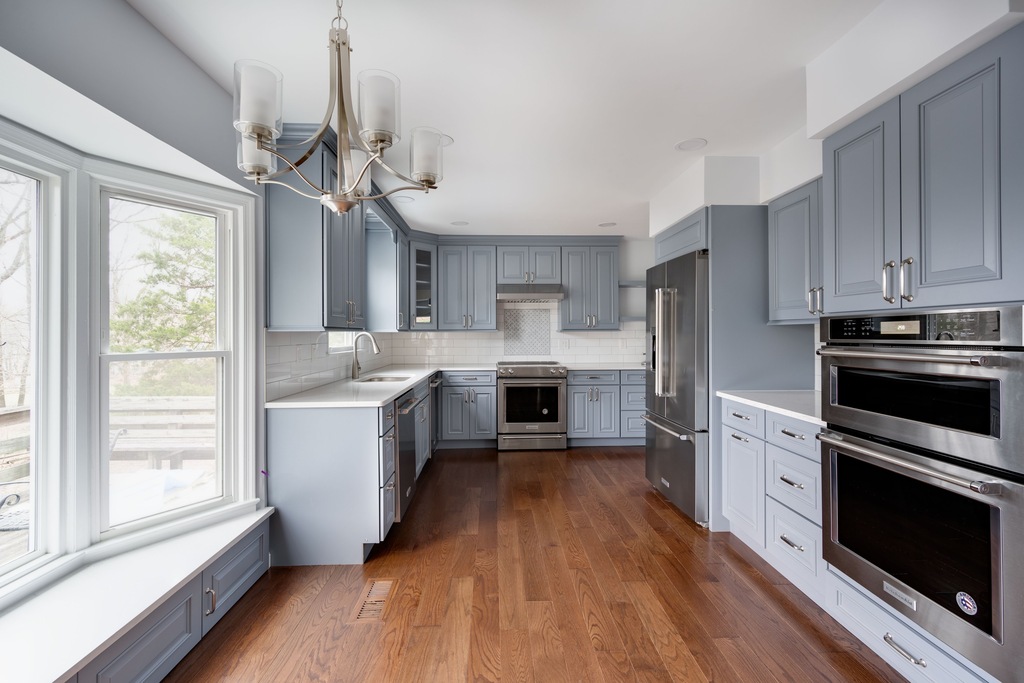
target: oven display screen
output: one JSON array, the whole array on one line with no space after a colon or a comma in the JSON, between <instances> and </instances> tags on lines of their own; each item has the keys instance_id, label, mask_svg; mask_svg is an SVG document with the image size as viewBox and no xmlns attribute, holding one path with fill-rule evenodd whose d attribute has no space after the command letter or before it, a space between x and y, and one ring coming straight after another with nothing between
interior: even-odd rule
<instances>
[{"instance_id":1,"label":"oven display screen","mask_svg":"<svg viewBox=\"0 0 1024 683\"><path fill-rule=\"evenodd\" d=\"M882 334L909 335L920 335L920 320L909 320L907 321L882 321L880 325L880 330Z\"/></svg>"},{"instance_id":2,"label":"oven display screen","mask_svg":"<svg viewBox=\"0 0 1024 683\"><path fill-rule=\"evenodd\" d=\"M840 544L885 572L924 595L956 616L988 634L993 636L993 551L999 552L995 531L999 528L998 510L978 501L839 453L836 464L836 494L838 540Z\"/></svg>"}]
</instances>

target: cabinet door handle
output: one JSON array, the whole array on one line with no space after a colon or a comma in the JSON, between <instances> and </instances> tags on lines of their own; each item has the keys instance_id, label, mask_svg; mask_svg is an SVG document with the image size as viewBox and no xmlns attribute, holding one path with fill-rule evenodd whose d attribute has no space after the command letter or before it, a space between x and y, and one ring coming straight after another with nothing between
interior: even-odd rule
<instances>
[{"instance_id":1,"label":"cabinet door handle","mask_svg":"<svg viewBox=\"0 0 1024 683\"><path fill-rule=\"evenodd\" d=\"M205 615L209 615L213 614L216 610L216 606L217 600L216 591L212 588L206 588L205 593L211 596L210 609L205 611Z\"/></svg>"},{"instance_id":2,"label":"cabinet door handle","mask_svg":"<svg viewBox=\"0 0 1024 683\"><path fill-rule=\"evenodd\" d=\"M812 302L812 298L815 297L816 288L812 288L808 290L806 297L807 305L807 309L810 315L814 315L816 311L813 303Z\"/></svg>"},{"instance_id":3,"label":"cabinet door handle","mask_svg":"<svg viewBox=\"0 0 1024 683\"><path fill-rule=\"evenodd\" d=\"M467 326L467 315L464 314L463 317L463 328L466 328Z\"/></svg>"},{"instance_id":4,"label":"cabinet door handle","mask_svg":"<svg viewBox=\"0 0 1024 683\"><path fill-rule=\"evenodd\" d=\"M806 547L799 545L788 539L786 535L782 534L779 538L785 543L792 548L800 552L804 552Z\"/></svg>"},{"instance_id":5,"label":"cabinet door handle","mask_svg":"<svg viewBox=\"0 0 1024 683\"><path fill-rule=\"evenodd\" d=\"M749 443L749 439L738 435L736 433L732 433L734 434L731 434L732 438L746 443Z\"/></svg>"},{"instance_id":6,"label":"cabinet door handle","mask_svg":"<svg viewBox=\"0 0 1024 683\"><path fill-rule=\"evenodd\" d=\"M739 413L734 411L731 413L734 417L748 421L750 421L751 417Z\"/></svg>"},{"instance_id":7,"label":"cabinet door handle","mask_svg":"<svg viewBox=\"0 0 1024 683\"><path fill-rule=\"evenodd\" d=\"M895 642L894 638L890 633L886 633L883 637L884 641L901 656L914 665L919 666L923 668L927 667L927 662L922 658L915 658L905 649Z\"/></svg>"},{"instance_id":8,"label":"cabinet door handle","mask_svg":"<svg viewBox=\"0 0 1024 683\"><path fill-rule=\"evenodd\" d=\"M589 387L588 390L588 402L590 402L594 399L592 397L593 387Z\"/></svg>"},{"instance_id":9,"label":"cabinet door handle","mask_svg":"<svg viewBox=\"0 0 1024 683\"><path fill-rule=\"evenodd\" d=\"M475 398L476 394L474 389L470 389L470 401L471 403L475 403Z\"/></svg>"},{"instance_id":10,"label":"cabinet door handle","mask_svg":"<svg viewBox=\"0 0 1024 683\"><path fill-rule=\"evenodd\" d=\"M795 439L802 441L806 439L805 435L794 432L784 428L780 430L782 434Z\"/></svg>"},{"instance_id":11,"label":"cabinet door handle","mask_svg":"<svg viewBox=\"0 0 1024 683\"><path fill-rule=\"evenodd\" d=\"M398 327L401 328L404 326L404 315L401 311L398 314Z\"/></svg>"},{"instance_id":12,"label":"cabinet door handle","mask_svg":"<svg viewBox=\"0 0 1024 683\"><path fill-rule=\"evenodd\" d=\"M907 302L911 302L915 299L913 295L906 293L905 285L905 267L911 265L915 262L913 257L907 257L900 262L899 271L899 285L900 297Z\"/></svg>"},{"instance_id":13,"label":"cabinet door handle","mask_svg":"<svg viewBox=\"0 0 1024 683\"><path fill-rule=\"evenodd\" d=\"M468 405L469 403L469 391L468 389L463 392L464 398L464 404Z\"/></svg>"},{"instance_id":14,"label":"cabinet door handle","mask_svg":"<svg viewBox=\"0 0 1024 683\"><path fill-rule=\"evenodd\" d=\"M529 273L528 271L524 271L524 275L523 280L524 283L528 283L529 281Z\"/></svg>"},{"instance_id":15,"label":"cabinet door handle","mask_svg":"<svg viewBox=\"0 0 1024 683\"><path fill-rule=\"evenodd\" d=\"M794 488L801 490L805 489L805 484L795 482L789 478L785 475L780 475L779 479L786 484Z\"/></svg>"},{"instance_id":16,"label":"cabinet door handle","mask_svg":"<svg viewBox=\"0 0 1024 683\"><path fill-rule=\"evenodd\" d=\"M594 387L594 393L595 399L594 397L595 402L599 402L600 400L600 390L598 387Z\"/></svg>"},{"instance_id":17,"label":"cabinet door handle","mask_svg":"<svg viewBox=\"0 0 1024 683\"><path fill-rule=\"evenodd\" d=\"M817 313L823 313L823 293L824 287L820 286L816 288L816 293Z\"/></svg>"},{"instance_id":18,"label":"cabinet door handle","mask_svg":"<svg viewBox=\"0 0 1024 683\"><path fill-rule=\"evenodd\" d=\"M473 327L473 320L472 315L468 315L468 327L471 328Z\"/></svg>"},{"instance_id":19,"label":"cabinet door handle","mask_svg":"<svg viewBox=\"0 0 1024 683\"><path fill-rule=\"evenodd\" d=\"M895 260L890 260L883 264L882 273L882 296L883 300L890 304L895 303L897 297L888 295L888 284L887 271L891 269L895 269L896 265Z\"/></svg>"}]
</instances>

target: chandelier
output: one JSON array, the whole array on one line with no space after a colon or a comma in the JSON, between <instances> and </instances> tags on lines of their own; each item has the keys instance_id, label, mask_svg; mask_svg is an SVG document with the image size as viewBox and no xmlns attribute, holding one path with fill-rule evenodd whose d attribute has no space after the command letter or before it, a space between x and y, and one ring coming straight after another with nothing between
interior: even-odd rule
<instances>
[{"instance_id":1,"label":"chandelier","mask_svg":"<svg viewBox=\"0 0 1024 683\"><path fill-rule=\"evenodd\" d=\"M234 116L238 153L238 166L254 183L283 185L303 196L318 200L326 207L339 214L347 212L361 201L381 198L403 190L429 191L436 188L442 177L442 149L454 140L434 128L418 127L411 130L409 177L386 164L384 152L400 139L400 82L393 74L378 70L362 71L358 77L358 116L353 108L352 85L350 73L348 21L342 17L342 0L337 0L337 13L329 33L330 69L330 91L327 111L317 131L307 139L294 144L280 145L276 142L282 131L282 74L274 67L252 60L239 60L234 66ZM297 168L315 153L333 121L337 134L337 188L319 187ZM370 195L370 168L374 163L406 184L378 195ZM317 194L308 194L276 179L292 171ZM285 148L300 148L308 144L308 148L294 163L278 151ZM278 170L278 160L286 167Z\"/></svg>"}]
</instances>

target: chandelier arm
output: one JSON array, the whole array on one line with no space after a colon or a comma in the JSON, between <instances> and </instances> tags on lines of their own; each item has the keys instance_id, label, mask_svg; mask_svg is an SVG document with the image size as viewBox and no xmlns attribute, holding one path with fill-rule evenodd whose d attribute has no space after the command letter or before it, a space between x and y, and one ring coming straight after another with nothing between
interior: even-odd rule
<instances>
[{"instance_id":1,"label":"chandelier arm","mask_svg":"<svg viewBox=\"0 0 1024 683\"><path fill-rule=\"evenodd\" d=\"M336 160L338 185L337 192L345 196L351 195L357 183L351 181L355 174L352 161L350 135L345 133L350 129L351 110L347 106L347 94L351 88L348 57L350 50L348 34L346 29L339 27L332 30L331 50L332 54L331 66L332 74L338 77L332 79L332 96L335 100L335 111L337 118L337 131L338 135Z\"/></svg>"},{"instance_id":2,"label":"chandelier arm","mask_svg":"<svg viewBox=\"0 0 1024 683\"><path fill-rule=\"evenodd\" d=\"M276 180L268 179L260 177L254 179L257 184L273 184L285 187L302 196L310 199L319 200L320 196L305 193L298 190L292 185Z\"/></svg>"},{"instance_id":3,"label":"chandelier arm","mask_svg":"<svg viewBox=\"0 0 1024 683\"><path fill-rule=\"evenodd\" d=\"M297 174L302 181L306 183L309 187L323 195L328 193L312 182L299 170L298 166L294 164L286 157L275 150L276 149L263 148L268 152L284 162L289 168ZM283 170L265 178L265 181L270 182L288 171ZM278 183L286 185L285 183Z\"/></svg>"},{"instance_id":4,"label":"chandelier arm","mask_svg":"<svg viewBox=\"0 0 1024 683\"><path fill-rule=\"evenodd\" d=\"M391 167L384 161L382 157L380 157L375 161L391 174L408 183L419 186L422 189L434 189L424 183L418 182L413 179L408 177Z\"/></svg>"},{"instance_id":5,"label":"chandelier arm","mask_svg":"<svg viewBox=\"0 0 1024 683\"><path fill-rule=\"evenodd\" d=\"M412 185L395 188L386 192L376 195L361 197L358 199L363 200L374 200L384 198L399 191L412 190L421 191L425 193L429 193L430 189L434 189L421 184L419 185Z\"/></svg>"},{"instance_id":6,"label":"chandelier arm","mask_svg":"<svg viewBox=\"0 0 1024 683\"><path fill-rule=\"evenodd\" d=\"M359 135L359 125L354 111L351 92L352 88L350 57L346 29L346 49L338 52L337 66L339 78L335 80L340 83L337 95L337 107L339 111L339 123L344 123L349 135L349 139L355 142L367 155L382 154L380 150L372 150ZM338 130L339 138L343 131Z\"/></svg>"},{"instance_id":7,"label":"chandelier arm","mask_svg":"<svg viewBox=\"0 0 1024 683\"><path fill-rule=\"evenodd\" d=\"M379 152L368 159L366 163L363 166L360 172L349 188L342 191L342 194L349 194L353 192L360 183L373 162L379 158L380 154Z\"/></svg>"}]
</instances>

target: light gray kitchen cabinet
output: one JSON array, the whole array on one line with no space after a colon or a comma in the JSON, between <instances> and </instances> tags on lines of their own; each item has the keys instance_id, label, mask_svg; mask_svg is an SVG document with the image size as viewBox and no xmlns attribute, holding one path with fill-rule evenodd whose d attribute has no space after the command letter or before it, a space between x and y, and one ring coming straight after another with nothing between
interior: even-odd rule
<instances>
[{"instance_id":1,"label":"light gray kitchen cabinet","mask_svg":"<svg viewBox=\"0 0 1024 683\"><path fill-rule=\"evenodd\" d=\"M83 668L78 674L79 683L156 683L164 678L202 638L202 576L196 576L153 612Z\"/></svg>"},{"instance_id":2,"label":"light gray kitchen cabinet","mask_svg":"<svg viewBox=\"0 0 1024 683\"><path fill-rule=\"evenodd\" d=\"M497 284L561 284L561 248L556 247L497 246Z\"/></svg>"},{"instance_id":3,"label":"light gray kitchen cabinet","mask_svg":"<svg viewBox=\"0 0 1024 683\"><path fill-rule=\"evenodd\" d=\"M620 434L621 412L619 371L574 371L569 372L567 378L567 438L618 438Z\"/></svg>"},{"instance_id":4,"label":"light gray kitchen cabinet","mask_svg":"<svg viewBox=\"0 0 1024 683\"><path fill-rule=\"evenodd\" d=\"M827 313L878 309L890 305L882 296L898 301L889 287L891 268L884 265L891 259L898 259L900 251L900 170L899 157L900 135L899 99L894 99L824 140L822 174L824 309ZM892 260L893 268L899 260Z\"/></svg>"},{"instance_id":5,"label":"light gray kitchen cabinet","mask_svg":"<svg viewBox=\"0 0 1024 683\"><path fill-rule=\"evenodd\" d=\"M364 325L365 283L365 254L361 208L357 207L342 215L331 212L319 203L278 185L267 185L265 202L267 318L267 328L274 331L317 331L325 329L362 329ZM332 133L315 154L299 167L317 185L332 187L337 186L334 138ZM286 125L285 142L305 139L301 132L289 135L295 129ZM292 174L280 180L290 184L297 182ZM305 186L294 185L299 189L309 192Z\"/></svg>"},{"instance_id":6,"label":"light gray kitchen cabinet","mask_svg":"<svg viewBox=\"0 0 1024 683\"><path fill-rule=\"evenodd\" d=\"M367 288L372 295L368 297L366 307L366 329L373 332L395 332L410 330L409 300L412 289L409 282L411 270L410 265L410 245L408 237L400 231L395 231L378 221L366 221L366 254Z\"/></svg>"},{"instance_id":7,"label":"light gray kitchen cabinet","mask_svg":"<svg viewBox=\"0 0 1024 683\"><path fill-rule=\"evenodd\" d=\"M493 370L482 372L443 372L443 384L441 388L441 439L449 441L456 440L493 440L497 438L497 399L496 374Z\"/></svg>"},{"instance_id":8,"label":"light gray kitchen cabinet","mask_svg":"<svg viewBox=\"0 0 1024 683\"><path fill-rule=\"evenodd\" d=\"M682 255L695 251L707 248L707 216L705 211L697 211L687 216L672 226L655 235L655 264L663 263Z\"/></svg>"},{"instance_id":9,"label":"light gray kitchen cabinet","mask_svg":"<svg viewBox=\"0 0 1024 683\"><path fill-rule=\"evenodd\" d=\"M764 518L765 512L764 491L765 443L756 436L722 424L722 499L723 513L729 521L730 531L756 550L764 550Z\"/></svg>"},{"instance_id":10,"label":"light gray kitchen cabinet","mask_svg":"<svg viewBox=\"0 0 1024 683\"><path fill-rule=\"evenodd\" d=\"M769 289L769 320L773 322L813 322L823 310L823 282L821 268L821 219L820 204L821 180L814 180L768 203Z\"/></svg>"},{"instance_id":11,"label":"light gray kitchen cabinet","mask_svg":"<svg viewBox=\"0 0 1024 683\"><path fill-rule=\"evenodd\" d=\"M416 241L410 241L410 282L411 317L409 330L430 330L437 329L437 246Z\"/></svg>"},{"instance_id":12,"label":"light gray kitchen cabinet","mask_svg":"<svg viewBox=\"0 0 1024 683\"><path fill-rule=\"evenodd\" d=\"M1019 265L1024 255L1024 86L1024 27L1017 27L971 53L902 94L900 98L901 128L902 234L900 252L888 252L884 258L899 260L898 271L904 284L895 288L904 307L952 306L1024 300L1024 269Z\"/></svg>"},{"instance_id":13,"label":"light gray kitchen cabinet","mask_svg":"<svg viewBox=\"0 0 1024 683\"><path fill-rule=\"evenodd\" d=\"M449 246L438 246L438 330L496 330L496 246Z\"/></svg>"},{"instance_id":14,"label":"light gray kitchen cabinet","mask_svg":"<svg viewBox=\"0 0 1024 683\"><path fill-rule=\"evenodd\" d=\"M395 411L393 402L381 407L299 408L275 408L267 410L268 500L279 511L271 519L271 546L275 565L361 564L372 545L384 539L395 519Z\"/></svg>"},{"instance_id":15,"label":"light gray kitchen cabinet","mask_svg":"<svg viewBox=\"0 0 1024 683\"><path fill-rule=\"evenodd\" d=\"M562 283L565 290L565 297L560 305L560 326L562 330L614 330L620 328L619 313L619 246L564 246L562 250Z\"/></svg>"},{"instance_id":16,"label":"light gray kitchen cabinet","mask_svg":"<svg viewBox=\"0 0 1024 683\"><path fill-rule=\"evenodd\" d=\"M645 371L621 371L620 378L620 438L646 439L646 421L641 417L645 414L646 398Z\"/></svg>"},{"instance_id":17,"label":"light gray kitchen cabinet","mask_svg":"<svg viewBox=\"0 0 1024 683\"><path fill-rule=\"evenodd\" d=\"M269 521L266 521L249 533L229 550L211 564L202 574L203 595L202 624L202 635L205 636L209 631L259 578L266 572L269 566Z\"/></svg>"}]
</instances>

